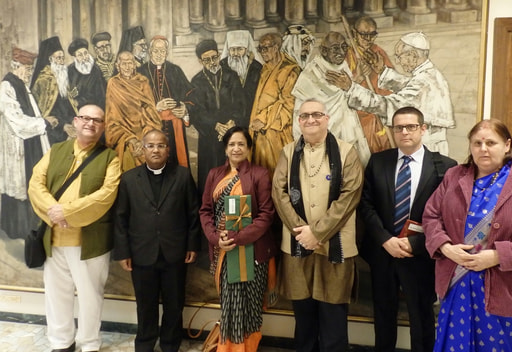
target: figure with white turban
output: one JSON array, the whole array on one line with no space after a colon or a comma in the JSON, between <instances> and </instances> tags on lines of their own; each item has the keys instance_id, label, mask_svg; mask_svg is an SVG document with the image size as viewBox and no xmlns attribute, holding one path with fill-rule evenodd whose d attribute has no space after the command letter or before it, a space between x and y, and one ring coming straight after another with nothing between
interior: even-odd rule
<instances>
[{"instance_id":1,"label":"figure with white turban","mask_svg":"<svg viewBox=\"0 0 512 352\"><path fill-rule=\"evenodd\" d=\"M291 59L295 61L300 68L304 69L312 53L312 49L315 42L315 38L307 27L300 25L290 25L287 29L282 39L283 41L281 51L288 55Z\"/></svg>"},{"instance_id":2,"label":"figure with white turban","mask_svg":"<svg viewBox=\"0 0 512 352\"><path fill-rule=\"evenodd\" d=\"M390 67L386 67L381 57L373 64L372 69L379 74L378 84L379 88L391 90L392 94L385 96L374 93L358 84L353 82L348 75L344 75L338 81L338 86L347 92L349 106L358 110L362 110L379 115L386 125L391 126L393 113L398 108L406 106L413 106L423 112L427 129L423 137L423 144L431 151L437 151L447 156L449 151L446 133L448 128L454 128L455 124L452 105L448 83L443 75L429 59L430 44L426 35L421 32L414 32L403 35L395 47L395 55L397 62L407 74L402 74Z\"/></svg>"},{"instance_id":3,"label":"figure with white turban","mask_svg":"<svg viewBox=\"0 0 512 352\"><path fill-rule=\"evenodd\" d=\"M228 67L237 73L239 76L245 98L246 110L246 115L241 124L242 127L248 127L250 115L261 73L262 65L257 59L257 52L250 32L246 30L236 30L227 32L225 44L221 56L221 66Z\"/></svg>"}]
</instances>

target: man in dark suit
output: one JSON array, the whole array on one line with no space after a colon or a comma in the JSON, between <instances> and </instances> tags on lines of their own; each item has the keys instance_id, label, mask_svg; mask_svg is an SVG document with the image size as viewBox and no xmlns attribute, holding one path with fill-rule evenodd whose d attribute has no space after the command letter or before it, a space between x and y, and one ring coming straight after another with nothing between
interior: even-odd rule
<instances>
[{"instance_id":1,"label":"man in dark suit","mask_svg":"<svg viewBox=\"0 0 512 352\"><path fill-rule=\"evenodd\" d=\"M421 222L425 203L441 181L446 169L456 165L456 161L436 153L430 152L422 143L422 137L427 128L422 112L412 106L398 109L393 116L393 130L397 149L389 149L372 155L365 171L365 181L359 210L366 227L361 253L370 266L371 272L374 311L375 351L395 351L397 332L397 315L400 288L406 299L410 323L411 351L422 352L432 351L435 338L433 304L436 298L434 288L434 264L426 252L424 235L420 232L408 237L398 238L406 219Z\"/></svg>"},{"instance_id":2,"label":"man in dark suit","mask_svg":"<svg viewBox=\"0 0 512 352\"><path fill-rule=\"evenodd\" d=\"M131 271L137 306L138 328L135 343L135 352L152 352L159 337L162 352L178 352L182 338L182 313L185 297L185 286L186 264L195 261L200 244L200 227L198 213L197 191L189 169L169 162L169 141L163 132L154 130L147 133L143 138L146 163L128 171L122 175L115 213L115 240L114 259L119 261L124 270ZM162 301L163 309L162 325L160 329L158 325L160 296Z\"/></svg>"}]
</instances>

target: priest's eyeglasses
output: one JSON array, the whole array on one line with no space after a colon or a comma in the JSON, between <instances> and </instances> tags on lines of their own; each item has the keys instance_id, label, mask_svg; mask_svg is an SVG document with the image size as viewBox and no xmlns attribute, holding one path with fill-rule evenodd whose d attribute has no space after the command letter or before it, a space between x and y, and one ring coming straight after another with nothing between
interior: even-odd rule
<instances>
[{"instance_id":1,"label":"priest's eyeglasses","mask_svg":"<svg viewBox=\"0 0 512 352\"><path fill-rule=\"evenodd\" d=\"M157 144L149 143L144 145L144 148L148 150L152 150L156 148L156 149L161 150L163 150L167 148L167 145L165 144Z\"/></svg>"},{"instance_id":2,"label":"priest's eyeglasses","mask_svg":"<svg viewBox=\"0 0 512 352\"><path fill-rule=\"evenodd\" d=\"M318 111L316 112L306 113L302 113L299 115L299 119L303 120L301 121L305 121L307 120L311 117L313 117L313 119L318 120L324 117L326 114L322 112L318 112Z\"/></svg>"},{"instance_id":3,"label":"priest's eyeglasses","mask_svg":"<svg viewBox=\"0 0 512 352\"><path fill-rule=\"evenodd\" d=\"M86 115L79 115L81 116L76 116L85 124L86 124L92 121L94 123L92 124L98 125L104 123L104 119L91 117Z\"/></svg>"},{"instance_id":4,"label":"priest's eyeglasses","mask_svg":"<svg viewBox=\"0 0 512 352\"><path fill-rule=\"evenodd\" d=\"M410 124L406 125L400 125L392 126L392 129L394 133L402 133L402 132L404 128L408 131L406 132L413 132L417 130L420 126L420 124Z\"/></svg>"},{"instance_id":5,"label":"priest's eyeglasses","mask_svg":"<svg viewBox=\"0 0 512 352\"><path fill-rule=\"evenodd\" d=\"M200 60L205 64L215 63L219 58L219 55L215 55L210 57L205 57Z\"/></svg>"}]
</instances>

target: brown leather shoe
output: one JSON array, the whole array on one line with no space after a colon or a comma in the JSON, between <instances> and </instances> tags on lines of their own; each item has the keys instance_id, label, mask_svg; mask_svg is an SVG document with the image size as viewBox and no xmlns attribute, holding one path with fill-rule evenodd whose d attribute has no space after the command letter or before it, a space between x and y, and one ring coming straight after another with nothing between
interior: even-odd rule
<instances>
[{"instance_id":1,"label":"brown leather shoe","mask_svg":"<svg viewBox=\"0 0 512 352\"><path fill-rule=\"evenodd\" d=\"M69 347L62 349L52 349L52 351L50 352L74 352L76 347L76 343L74 341Z\"/></svg>"}]
</instances>

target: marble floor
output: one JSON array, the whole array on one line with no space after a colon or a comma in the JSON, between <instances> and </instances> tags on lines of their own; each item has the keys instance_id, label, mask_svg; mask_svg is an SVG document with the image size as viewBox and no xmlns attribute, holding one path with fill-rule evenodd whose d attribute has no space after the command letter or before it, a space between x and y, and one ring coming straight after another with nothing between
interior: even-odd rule
<instances>
[{"instance_id":1,"label":"marble floor","mask_svg":"<svg viewBox=\"0 0 512 352\"><path fill-rule=\"evenodd\" d=\"M41 324L4 321L0 321L0 352L50 352L51 350L46 335L46 326ZM134 335L130 333L125 333L102 331L103 344L101 348L101 352L134 352ZM202 341L196 340L184 340L181 347L180 352L201 352ZM260 345L258 352L291 352L294 350ZM350 346L350 352L365 352L372 351L372 348L364 346ZM78 345L76 352L81 351ZM158 348L154 352L161 352Z\"/></svg>"},{"instance_id":2,"label":"marble floor","mask_svg":"<svg viewBox=\"0 0 512 352\"><path fill-rule=\"evenodd\" d=\"M46 326L37 324L17 323L12 322L0 321L0 352L50 352L51 350L47 339L45 335ZM114 332L102 332L103 345L100 352L134 352L134 335ZM201 352L201 341L191 340L184 340L181 347L180 352ZM270 347L261 346L259 352L289 352L293 350ZM77 346L77 351L80 351L79 346Z\"/></svg>"}]
</instances>

